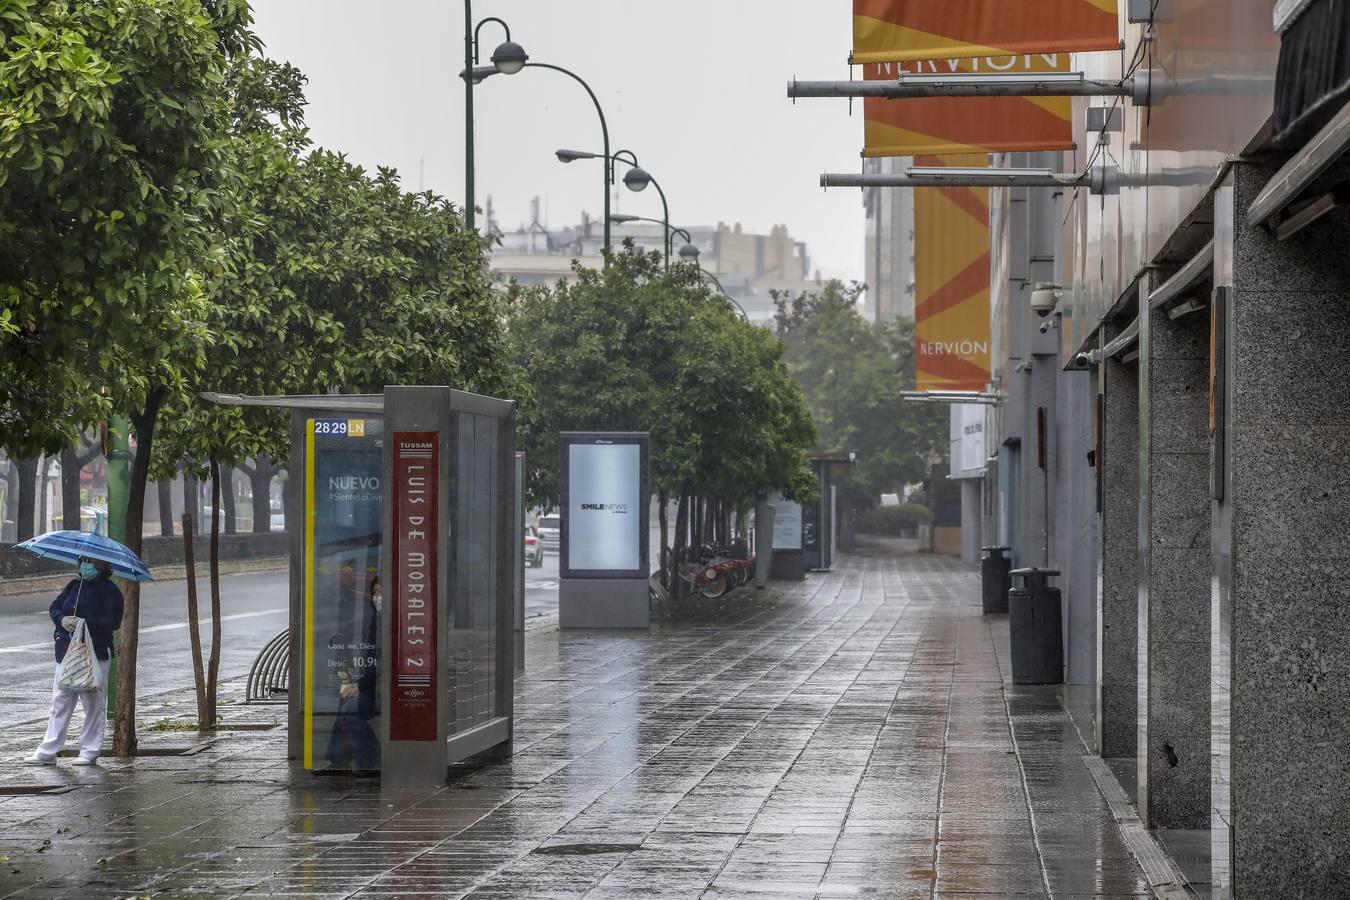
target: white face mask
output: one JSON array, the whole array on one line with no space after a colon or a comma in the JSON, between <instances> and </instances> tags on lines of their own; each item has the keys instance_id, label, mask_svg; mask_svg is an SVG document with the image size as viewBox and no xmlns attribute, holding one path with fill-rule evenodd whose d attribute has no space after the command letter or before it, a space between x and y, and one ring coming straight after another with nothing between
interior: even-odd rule
<instances>
[{"instance_id":1,"label":"white face mask","mask_svg":"<svg viewBox=\"0 0 1350 900\"><path fill-rule=\"evenodd\" d=\"M377 612L382 610L382 592L374 592L371 597L372 603Z\"/></svg>"}]
</instances>

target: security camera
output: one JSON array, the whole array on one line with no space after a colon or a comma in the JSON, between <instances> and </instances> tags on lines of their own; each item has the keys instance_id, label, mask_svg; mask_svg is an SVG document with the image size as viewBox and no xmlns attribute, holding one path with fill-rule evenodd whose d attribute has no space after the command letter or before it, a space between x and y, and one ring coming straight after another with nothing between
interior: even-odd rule
<instances>
[{"instance_id":1,"label":"security camera","mask_svg":"<svg viewBox=\"0 0 1350 900\"><path fill-rule=\"evenodd\" d=\"M1069 370L1080 371L1084 371L1101 362L1101 351L1097 349L1080 352L1071 357L1066 368Z\"/></svg>"},{"instance_id":2,"label":"security camera","mask_svg":"<svg viewBox=\"0 0 1350 900\"><path fill-rule=\"evenodd\" d=\"M1058 285L1051 283L1037 283L1031 293L1030 302L1031 307L1036 314L1043 318L1049 316L1054 310L1060 294Z\"/></svg>"},{"instance_id":3,"label":"security camera","mask_svg":"<svg viewBox=\"0 0 1350 900\"><path fill-rule=\"evenodd\" d=\"M1053 321L1046 321L1039 326L1039 329L1042 334L1048 333L1053 326Z\"/></svg>"}]
</instances>

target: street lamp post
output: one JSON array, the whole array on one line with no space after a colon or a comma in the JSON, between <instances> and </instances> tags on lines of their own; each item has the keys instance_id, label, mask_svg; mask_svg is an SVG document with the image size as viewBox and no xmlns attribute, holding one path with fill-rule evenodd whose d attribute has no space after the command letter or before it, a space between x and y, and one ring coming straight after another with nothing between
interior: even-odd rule
<instances>
[{"instance_id":1,"label":"street lamp post","mask_svg":"<svg viewBox=\"0 0 1350 900\"><path fill-rule=\"evenodd\" d=\"M612 154L609 151L606 133L606 147L602 154L574 150L562 149L555 152L559 161L566 163L584 159L601 159L605 161L605 167L608 171L607 182L612 185L614 163L622 161L631 167L623 179L626 187L635 192L641 192L650 184L655 186L660 196L663 208L662 222L666 230L666 237L664 241L664 261L668 268L671 247L669 237L670 231L668 203L663 190L655 178L639 165L635 154L628 150L620 150ZM606 246L609 245L611 215L609 197L607 187L605 201L605 224Z\"/></svg>"},{"instance_id":2,"label":"street lamp post","mask_svg":"<svg viewBox=\"0 0 1350 900\"><path fill-rule=\"evenodd\" d=\"M464 212L465 221L470 230L476 230L474 88L479 81L491 74L515 74L524 66L528 58L522 47L512 41L509 26L499 17L486 17L474 26L471 0L464 0L465 29L465 67L461 75L465 84L466 145L465 154L465 184L466 198ZM479 31L489 22L500 24L505 31L506 39L492 54L492 66L479 66Z\"/></svg>"},{"instance_id":3,"label":"street lamp post","mask_svg":"<svg viewBox=\"0 0 1350 900\"><path fill-rule=\"evenodd\" d=\"M600 121L605 160L611 159L608 127L605 115L596 95L587 82L575 73L563 67L546 63L531 62L522 47L510 40L508 28L507 41L500 45L491 58L493 66L476 66L476 37L472 38L466 46L466 66L463 75L466 81L466 93L469 105L468 167L466 180L472 189L472 85L494 74L515 74L526 68L540 68L558 72L572 78L585 89L595 108ZM602 173L604 192L604 248L609 249L611 245L609 218L610 205L609 188L613 181L613 168L608 163ZM466 0L466 10L470 1ZM495 19L505 27L505 23ZM490 20L486 19L480 25Z\"/></svg>"},{"instance_id":4,"label":"street lamp post","mask_svg":"<svg viewBox=\"0 0 1350 900\"><path fill-rule=\"evenodd\" d=\"M665 239L667 247L667 255L666 260L668 269L670 251L673 250L673 239L675 235L682 235L686 243L677 253L684 261L696 261L700 253L699 249L693 244L691 234L685 229L672 226L668 223L654 218L627 214L615 214L610 216L611 221L618 224L640 221L663 225L665 229Z\"/></svg>"}]
</instances>

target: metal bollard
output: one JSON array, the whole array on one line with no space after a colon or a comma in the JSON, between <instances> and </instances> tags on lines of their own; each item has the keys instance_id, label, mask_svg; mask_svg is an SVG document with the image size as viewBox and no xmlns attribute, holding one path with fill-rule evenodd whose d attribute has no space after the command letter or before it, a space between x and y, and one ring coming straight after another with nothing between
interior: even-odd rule
<instances>
[{"instance_id":1,"label":"metal bollard","mask_svg":"<svg viewBox=\"0 0 1350 900\"><path fill-rule=\"evenodd\" d=\"M1063 682L1063 651L1061 590L1048 584L1048 579L1061 575L1059 571L1032 567L1013 570L1010 574L1016 584L1008 595L1012 674L1014 684L1059 684Z\"/></svg>"},{"instance_id":2,"label":"metal bollard","mask_svg":"<svg viewBox=\"0 0 1350 900\"><path fill-rule=\"evenodd\" d=\"M1006 556L1010 551L1009 547L988 546L982 548L985 554L981 562L983 614L1006 614L1008 610L1008 594L1011 588L1011 560Z\"/></svg>"}]
</instances>

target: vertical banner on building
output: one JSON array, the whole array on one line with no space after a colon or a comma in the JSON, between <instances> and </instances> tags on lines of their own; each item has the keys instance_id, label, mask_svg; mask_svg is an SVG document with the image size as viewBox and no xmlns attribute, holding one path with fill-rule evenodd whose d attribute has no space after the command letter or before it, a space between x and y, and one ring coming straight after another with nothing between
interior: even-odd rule
<instances>
[{"instance_id":1,"label":"vertical banner on building","mask_svg":"<svg viewBox=\"0 0 1350 900\"><path fill-rule=\"evenodd\" d=\"M856 64L918 60L997 56L1026 53L1113 50L1119 47L1117 0L854 0L854 45L852 62Z\"/></svg>"},{"instance_id":2,"label":"vertical banner on building","mask_svg":"<svg viewBox=\"0 0 1350 900\"><path fill-rule=\"evenodd\" d=\"M436 628L439 483L438 471L439 437L438 432L397 432L393 433L393 532L392 536L394 655L390 739L398 741L434 741L437 735L437 633Z\"/></svg>"},{"instance_id":3,"label":"vertical banner on building","mask_svg":"<svg viewBox=\"0 0 1350 900\"><path fill-rule=\"evenodd\" d=\"M990 380L990 270L989 191L983 187L914 188L915 220L915 292L916 388L922 391L939 390L984 391ZM986 156L915 157L915 166L986 166Z\"/></svg>"},{"instance_id":4,"label":"vertical banner on building","mask_svg":"<svg viewBox=\"0 0 1350 900\"><path fill-rule=\"evenodd\" d=\"M900 101L871 98L864 100L865 157L880 157L987 152L1018 152L1073 149L1071 98L1015 97L935 97ZM905 75L995 75L1068 72L1071 57L1066 52L870 64L863 66L864 81L894 81Z\"/></svg>"}]
</instances>

